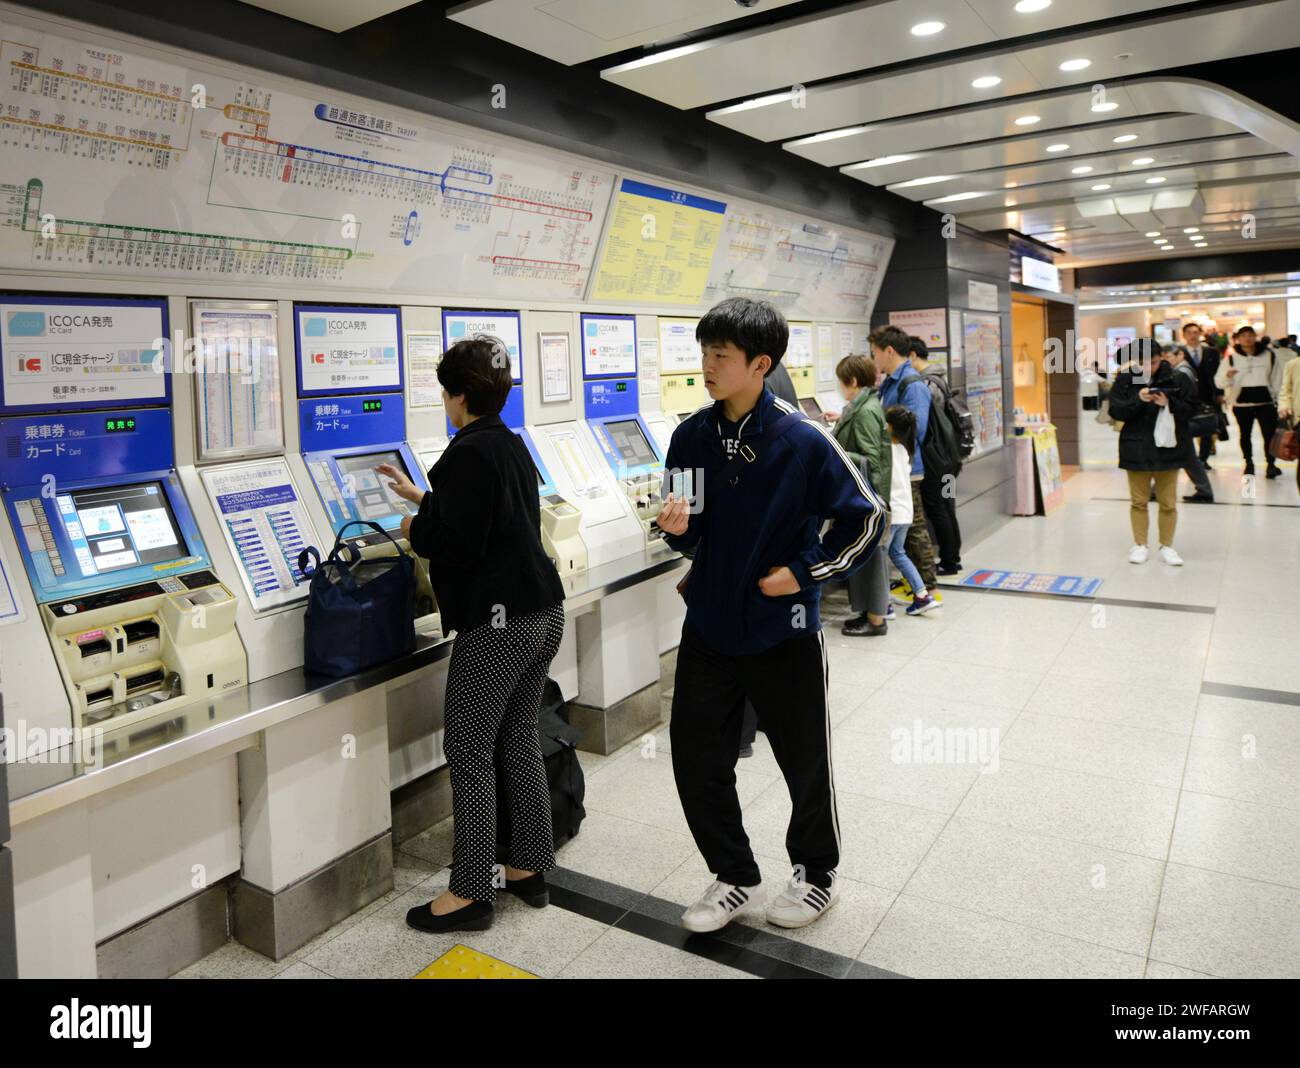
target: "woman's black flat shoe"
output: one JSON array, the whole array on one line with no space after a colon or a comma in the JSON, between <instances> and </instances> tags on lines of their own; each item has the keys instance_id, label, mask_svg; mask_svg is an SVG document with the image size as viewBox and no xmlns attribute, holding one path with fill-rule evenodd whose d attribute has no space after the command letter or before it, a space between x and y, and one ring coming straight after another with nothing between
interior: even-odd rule
<instances>
[{"instance_id":1,"label":"woman's black flat shoe","mask_svg":"<svg viewBox=\"0 0 1300 1068\"><path fill-rule=\"evenodd\" d=\"M506 880L505 887L506 891L515 895L532 907L541 908L549 905L549 893L542 873L538 872L524 879L518 880Z\"/></svg>"},{"instance_id":2,"label":"woman's black flat shoe","mask_svg":"<svg viewBox=\"0 0 1300 1068\"><path fill-rule=\"evenodd\" d=\"M428 933L442 933L466 930L470 931L485 930L492 925L494 911L492 903L477 901L444 915L433 915L430 910L431 901L408 910L406 919L409 926Z\"/></svg>"}]
</instances>

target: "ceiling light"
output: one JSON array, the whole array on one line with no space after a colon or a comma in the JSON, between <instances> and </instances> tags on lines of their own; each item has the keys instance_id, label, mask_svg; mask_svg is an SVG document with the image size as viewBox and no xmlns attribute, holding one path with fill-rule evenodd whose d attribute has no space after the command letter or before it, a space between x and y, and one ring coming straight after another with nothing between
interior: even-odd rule
<instances>
[{"instance_id":1,"label":"ceiling light","mask_svg":"<svg viewBox=\"0 0 1300 1068\"><path fill-rule=\"evenodd\" d=\"M1019 13L1032 13L1043 10L1050 6L1052 0L1020 0L1015 5L1015 11Z\"/></svg>"},{"instance_id":2,"label":"ceiling light","mask_svg":"<svg viewBox=\"0 0 1300 1068\"><path fill-rule=\"evenodd\" d=\"M989 75L980 77L976 79L971 83L973 88L980 89L992 88L1003 82L1001 77Z\"/></svg>"},{"instance_id":3,"label":"ceiling light","mask_svg":"<svg viewBox=\"0 0 1300 1068\"><path fill-rule=\"evenodd\" d=\"M1089 173L1094 169L1090 166L1079 166L1072 168L1072 174L1080 175Z\"/></svg>"},{"instance_id":4,"label":"ceiling light","mask_svg":"<svg viewBox=\"0 0 1300 1068\"><path fill-rule=\"evenodd\" d=\"M1011 189L1018 188L1018 183L1013 181L1005 183L1004 189Z\"/></svg>"},{"instance_id":5,"label":"ceiling light","mask_svg":"<svg viewBox=\"0 0 1300 1068\"><path fill-rule=\"evenodd\" d=\"M854 165L854 169L866 169L911 161L918 157L911 154L896 154L870 159Z\"/></svg>"},{"instance_id":6,"label":"ceiling light","mask_svg":"<svg viewBox=\"0 0 1300 1068\"><path fill-rule=\"evenodd\" d=\"M1162 251L1176 251L1175 247L1172 245L1166 245L1162 247Z\"/></svg>"},{"instance_id":7,"label":"ceiling light","mask_svg":"<svg viewBox=\"0 0 1300 1068\"><path fill-rule=\"evenodd\" d=\"M890 187L894 189L928 185L953 180L954 176L946 175L938 175L913 179L898 183Z\"/></svg>"},{"instance_id":8,"label":"ceiling light","mask_svg":"<svg viewBox=\"0 0 1300 1068\"><path fill-rule=\"evenodd\" d=\"M916 36L928 36L936 34L942 31L945 27L945 23L938 21L929 21L916 24L912 27L910 32Z\"/></svg>"},{"instance_id":9,"label":"ceiling light","mask_svg":"<svg viewBox=\"0 0 1300 1068\"><path fill-rule=\"evenodd\" d=\"M1094 191L1103 191L1111 189L1113 187L1110 184L1104 183L1092 185L1091 189Z\"/></svg>"},{"instance_id":10,"label":"ceiling light","mask_svg":"<svg viewBox=\"0 0 1300 1068\"><path fill-rule=\"evenodd\" d=\"M1146 232L1144 236L1151 238L1159 236L1160 232L1158 231L1152 231L1150 232Z\"/></svg>"},{"instance_id":11,"label":"ceiling light","mask_svg":"<svg viewBox=\"0 0 1300 1068\"><path fill-rule=\"evenodd\" d=\"M1199 227L1190 227L1188 228L1184 228L1183 232L1186 234L1192 234L1199 233Z\"/></svg>"},{"instance_id":12,"label":"ceiling light","mask_svg":"<svg viewBox=\"0 0 1300 1068\"><path fill-rule=\"evenodd\" d=\"M1104 102L1093 105L1090 110L1096 113L1102 113L1116 110L1120 105L1116 102L1111 101L1109 102Z\"/></svg>"},{"instance_id":13,"label":"ceiling light","mask_svg":"<svg viewBox=\"0 0 1300 1068\"><path fill-rule=\"evenodd\" d=\"M1070 146L1065 143L1056 143L1046 147L1045 151L1051 153L1059 152L1068 150Z\"/></svg>"},{"instance_id":14,"label":"ceiling light","mask_svg":"<svg viewBox=\"0 0 1300 1068\"><path fill-rule=\"evenodd\" d=\"M1027 126L1035 124L1041 121L1040 116L1034 115L1026 115L1015 119L1015 124L1019 126Z\"/></svg>"},{"instance_id":15,"label":"ceiling light","mask_svg":"<svg viewBox=\"0 0 1300 1068\"><path fill-rule=\"evenodd\" d=\"M1204 281L1202 278L1194 278L1190 280L1194 284L1200 283Z\"/></svg>"},{"instance_id":16,"label":"ceiling light","mask_svg":"<svg viewBox=\"0 0 1300 1068\"><path fill-rule=\"evenodd\" d=\"M1158 238L1153 241L1154 244L1160 245L1169 244L1168 240L1163 238Z\"/></svg>"},{"instance_id":17,"label":"ceiling light","mask_svg":"<svg viewBox=\"0 0 1300 1068\"><path fill-rule=\"evenodd\" d=\"M1091 60L1081 58L1079 59L1074 59L1063 62L1059 65L1059 69L1064 72L1071 72L1085 69L1091 65Z\"/></svg>"},{"instance_id":18,"label":"ceiling light","mask_svg":"<svg viewBox=\"0 0 1300 1068\"><path fill-rule=\"evenodd\" d=\"M1167 179L1162 176L1155 176L1150 178L1146 179L1146 184L1163 184Z\"/></svg>"},{"instance_id":19,"label":"ceiling light","mask_svg":"<svg viewBox=\"0 0 1300 1068\"><path fill-rule=\"evenodd\" d=\"M1154 162L1153 157L1140 157L1132 160L1132 166L1143 166L1148 165Z\"/></svg>"},{"instance_id":20,"label":"ceiling light","mask_svg":"<svg viewBox=\"0 0 1300 1068\"><path fill-rule=\"evenodd\" d=\"M1203 241L1198 242L1194 242L1194 246L1198 248L1202 248L1207 247L1208 243Z\"/></svg>"},{"instance_id":21,"label":"ceiling light","mask_svg":"<svg viewBox=\"0 0 1300 1068\"><path fill-rule=\"evenodd\" d=\"M1127 143L1138 139L1138 135L1134 134L1123 134L1125 135L1120 135L1113 138L1113 143Z\"/></svg>"},{"instance_id":22,"label":"ceiling light","mask_svg":"<svg viewBox=\"0 0 1300 1068\"><path fill-rule=\"evenodd\" d=\"M929 204L938 204L966 200L986 196L989 194L982 191L975 191L949 195L926 202Z\"/></svg>"}]
</instances>

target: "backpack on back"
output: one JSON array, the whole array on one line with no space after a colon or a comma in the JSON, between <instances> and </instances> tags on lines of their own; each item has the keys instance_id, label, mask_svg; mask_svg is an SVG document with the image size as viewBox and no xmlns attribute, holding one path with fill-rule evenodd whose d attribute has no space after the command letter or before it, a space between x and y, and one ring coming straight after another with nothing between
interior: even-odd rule
<instances>
[{"instance_id":1,"label":"backpack on back","mask_svg":"<svg viewBox=\"0 0 1300 1068\"><path fill-rule=\"evenodd\" d=\"M922 455L926 470L942 475L959 473L964 459L974 450L975 438L973 420L964 402L954 394L942 376L930 371L923 375L911 374L904 377L899 384L899 396L913 381L924 381L930 393L931 403L928 428L922 447Z\"/></svg>"}]
</instances>

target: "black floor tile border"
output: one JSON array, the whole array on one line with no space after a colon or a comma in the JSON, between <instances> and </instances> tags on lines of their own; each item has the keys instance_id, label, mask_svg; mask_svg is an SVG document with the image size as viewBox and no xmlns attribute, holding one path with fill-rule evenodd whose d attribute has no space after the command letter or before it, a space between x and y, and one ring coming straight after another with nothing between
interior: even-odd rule
<instances>
[{"instance_id":1,"label":"black floor tile border","mask_svg":"<svg viewBox=\"0 0 1300 1068\"><path fill-rule=\"evenodd\" d=\"M1220 506L1266 507L1289 509L1300 509L1300 504L1289 504L1274 502L1235 500L1222 500L1216 499L1208 502L1188 502L1180 501L1178 506L1198 507L1204 504ZM1130 503L1129 497L1093 496L1088 500Z\"/></svg>"},{"instance_id":2,"label":"black floor tile border","mask_svg":"<svg viewBox=\"0 0 1300 1068\"><path fill-rule=\"evenodd\" d=\"M1202 694L1289 705L1300 706L1300 693L1204 681L1200 690Z\"/></svg>"},{"instance_id":3,"label":"black floor tile border","mask_svg":"<svg viewBox=\"0 0 1300 1068\"><path fill-rule=\"evenodd\" d=\"M1076 603L1097 604L1211 615L1216 613L1215 606L1191 605L1164 602L1157 602L1099 596L1081 596L963 585L958 582L945 582L941 580L936 583L940 589L991 594L1016 595ZM991 568L972 568L971 570L996 570Z\"/></svg>"},{"instance_id":4,"label":"black floor tile border","mask_svg":"<svg viewBox=\"0 0 1300 1068\"><path fill-rule=\"evenodd\" d=\"M546 874L552 905L671 947L762 978L793 979L874 978L900 979L904 976L768 932L736 923L711 934L693 934L680 926L681 905L568 869L556 868Z\"/></svg>"}]
</instances>

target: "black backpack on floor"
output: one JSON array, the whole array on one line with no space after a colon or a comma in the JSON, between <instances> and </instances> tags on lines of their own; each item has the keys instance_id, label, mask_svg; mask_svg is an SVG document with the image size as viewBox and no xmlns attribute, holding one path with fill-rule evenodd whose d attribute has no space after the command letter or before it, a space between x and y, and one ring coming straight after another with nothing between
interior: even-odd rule
<instances>
[{"instance_id":1,"label":"black backpack on floor","mask_svg":"<svg viewBox=\"0 0 1300 1068\"><path fill-rule=\"evenodd\" d=\"M538 714L540 742L550 794L554 842L557 847L577 835L586 813L583 804L585 796L585 778L578 759L576 745L581 733L564 719L565 704L557 682L547 678ZM508 804L506 793L506 775L497 771L498 860L503 862L508 854L509 835Z\"/></svg>"}]
</instances>

